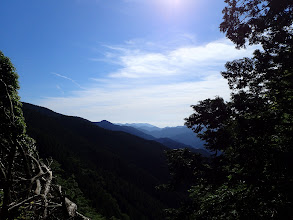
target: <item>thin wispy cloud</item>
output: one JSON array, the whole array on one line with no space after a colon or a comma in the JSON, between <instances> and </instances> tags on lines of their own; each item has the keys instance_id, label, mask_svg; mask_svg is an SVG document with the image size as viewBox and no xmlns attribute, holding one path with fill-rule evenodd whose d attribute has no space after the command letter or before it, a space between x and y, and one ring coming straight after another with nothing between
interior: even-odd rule
<instances>
[{"instance_id":1,"label":"thin wispy cloud","mask_svg":"<svg viewBox=\"0 0 293 220\"><path fill-rule=\"evenodd\" d=\"M179 47L174 49L157 52L148 52L141 50L118 47L109 47L110 49L119 51L116 62L121 66L117 71L110 74L109 77L126 78L140 78L157 77L155 78L164 77L194 75L194 74L198 76L202 73L213 67L219 67L224 65L226 61L247 56L251 56L252 52L258 47L251 47L246 50L236 50L234 45L227 40L222 40L208 43L207 45L197 46L190 45ZM113 61L113 56L111 58Z\"/></svg>"},{"instance_id":2,"label":"thin wispy cloud","mask_svg":"<svg viewBox=\"0 0 293 220\"><path fill-rule=\"evenodd\" d=\"M81 89L84 89L81 85L74 80L69 77L63 75L53 72L50 73L56 76L70 81L74 84Z\"/></svg>"},{"instance_id":3,"label":"thin wispy cloud","mask_svg":"<svg viewBox=\"0 0 293 220\"><path fill-rule=\"evenodd\" d=\"M60 85L56 85L56 87L62 94L63 96L65 94L63 90Z\"/></svg>"}]
</instances>

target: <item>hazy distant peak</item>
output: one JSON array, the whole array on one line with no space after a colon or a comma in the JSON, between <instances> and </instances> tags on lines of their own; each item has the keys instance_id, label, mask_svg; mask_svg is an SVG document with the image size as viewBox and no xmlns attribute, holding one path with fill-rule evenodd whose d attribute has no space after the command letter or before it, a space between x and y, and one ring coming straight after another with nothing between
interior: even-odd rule
<instances>
[{"instance_id":1,"label":"hazy distant peak","mask_svg":"<svg viewBox=\"0 0 293 220\"><path fill-rule=\"evenodd\" d=\"M159 128L155 126L148 123L126 123L125 125L131 126L142 127L148 127Z\"/></svg>"},{"instance_id":2,"label":"hazy distant peak","mask_svg":"<svg viewBox=\"0 0 293 220\"><path fill-rule=\"evenodd\" d=\"M111 122L106 120L102 120L102 121L96 123L106 124L110 124L113 125L113 123L111 123Z\"/></svg>"},{"instance_id":3,"label":"hazy distant peak","mask_svg":"<svg viewBox=\"0 0 293 220\"><path fill-rule=\"evenodd\" d=\"M118 124L121 125L128 126L139 129L140 130L144 132L145 131L158 131L162 129L160 128L155 126L148 123L127 123L125 124Z\"/></svg>"}]
</instances>

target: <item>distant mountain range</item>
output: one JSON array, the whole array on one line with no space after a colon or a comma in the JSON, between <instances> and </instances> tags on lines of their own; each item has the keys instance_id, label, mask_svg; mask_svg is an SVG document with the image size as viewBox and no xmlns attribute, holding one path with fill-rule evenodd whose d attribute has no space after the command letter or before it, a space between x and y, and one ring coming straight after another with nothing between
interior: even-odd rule
<instances>
[{"instance_id":1,"label":"distant mountain range","mask_svg":"<svg viewBox=\"0 0 293 220\"><path fill-rule=\"evenodd\" d=\"M139 129L150 131L158 131L162 129L160 128L155 126L147 123L127 123L125 124L116 124L119 125L133 127Z\"/></svg>"},{"instance_id":2,"label":"distant mountain range","mask_svg":"<svg viewBox=\"0 0 293 220\"><path fill-rule=\"evenodd\" d=\"M98 126L108 130L117 131L122 131L139 137L143 138L147 140L155 140L156 138L151 135L146 134L146 133L141 131L134 127L130 126L127 125L129 124L122 125L114 124L108 121L104 120L100 122L92 122L97 125L99 125Z\"/></svg>"},{"instance_id":3,"label":"distant mountain range","mask_svg":"<svg viewBox=\"0 0 293 220\"><path fill-rule=\"evenodd\" d=\"M190 129L184 126L171 127L161 128L148 124L144 123L137 123L129 124L131 123L123 124L114 124L108 121L104 120L100 122L93 122L97 125L106 129L117 131L123 131L143 138L149 140L154 140L163 144L168 147L172 149L177 148L185 148L202 149L201 153L207 153L207 151L203 149L204 147L204 142L198 138L194 132Z\"/></svg>"},{"instance_id":4,"label":"distant mountain range","mask_svg":"<svg viewBox=\"0 0 293 220\"><path fill-rule=\"evenodd\" d=\"M189 129L183 126L173 127L159 128L155 126L148 124L144 123L124 124L114 124L108 121L104 120L100 122L93 122L94 124L106 129L113 131L120 131L124 132L143 138L147 140L152 140L160 143L171 149L184 148L188 148L191 152L199 153L205 156L209 156L211 154L203 148L203 142L195 136L195 134ZM185 144L190 142L192 145Z\"/></svg>"}]
</instances>

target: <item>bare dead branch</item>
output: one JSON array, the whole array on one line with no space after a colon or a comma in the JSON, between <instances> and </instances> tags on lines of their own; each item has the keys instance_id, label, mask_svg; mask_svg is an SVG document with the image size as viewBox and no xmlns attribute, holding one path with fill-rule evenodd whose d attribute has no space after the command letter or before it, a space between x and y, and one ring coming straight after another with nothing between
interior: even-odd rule
<instances>
[{"instance_id":1,"label":"bare dead branch","mask_svg":"<svg viewBox=\"0 0 293 220\"><path fill-rule=\"evenodd\" d=\"M76 212L76 215L83 220L91 220L78 212Z\"/></svg>"},{"instance_id":2,"label":"bare dead branch","mask_svg":"<svg viewBox=\"0 0 293 220\"><path fill-rule=\"evenodd\" d=\"M8 208L8 211L11 212L18 208L26 203L30 202L38 198L39 197L40 197L39 195L35 195L33 196L28 198L16 204L11 206L11 207Z\"/></svg>"}]
</instances>

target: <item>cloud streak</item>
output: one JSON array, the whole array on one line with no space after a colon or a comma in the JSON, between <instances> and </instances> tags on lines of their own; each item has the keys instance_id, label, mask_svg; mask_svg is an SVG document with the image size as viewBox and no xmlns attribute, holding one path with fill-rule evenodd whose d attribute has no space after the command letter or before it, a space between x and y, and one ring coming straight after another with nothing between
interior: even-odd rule
<instances>
[{"instance_id":1,"label":"cloud streak","mask_svg":"<svg viewBox=\"0 0 293 220\"><path fill-rule=\"evenodd\" d=\"M74 84L81 89L84 89L81 85L74 80L66 76L53 72L50 74L52 74L59 77L70 81Z\"/></svg>"}]
</instances>

